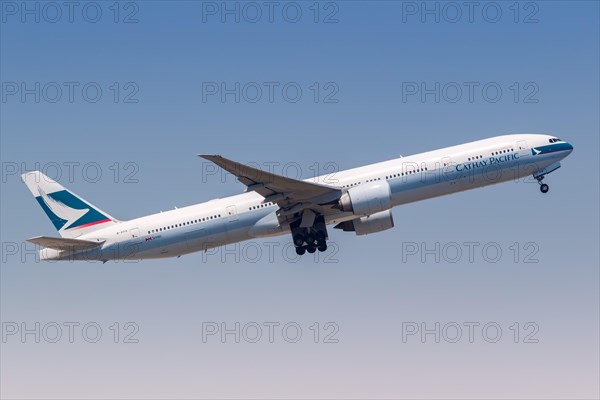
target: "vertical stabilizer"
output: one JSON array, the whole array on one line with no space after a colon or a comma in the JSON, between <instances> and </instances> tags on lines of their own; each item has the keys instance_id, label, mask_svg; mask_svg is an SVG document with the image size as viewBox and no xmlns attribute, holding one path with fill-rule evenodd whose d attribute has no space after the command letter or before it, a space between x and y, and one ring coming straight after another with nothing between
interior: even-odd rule
<instances>
[{"instance_id":1,"label":"vertical stabilizer","mask_svg":"<svg viewBox=\"0 0 600 400\"><path fill-rule=\"evenodd\" d=\"M22 179L25 183L57 230L62 237L70 238L74 238L108 226L119 222L108 214L71 192L55 181L38 171L34 171L22 174Z\"/></svg>"}]
</instances>

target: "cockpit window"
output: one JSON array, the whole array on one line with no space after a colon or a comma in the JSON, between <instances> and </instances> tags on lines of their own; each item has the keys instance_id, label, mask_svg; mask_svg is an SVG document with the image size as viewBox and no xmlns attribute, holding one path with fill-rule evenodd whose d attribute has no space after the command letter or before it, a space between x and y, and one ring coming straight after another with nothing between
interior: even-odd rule
<instances>
[{"instance_id":1,"label":"cockpit window","mask_svg":"<svg viewBox=\"0 0 600 400\"><path fill-rule=\"evenodd\" d=\"M553 138L549 139L550 144L551 143L554 143L562 141L561 139L557 138Z\"/></svg>"}]
</instances>

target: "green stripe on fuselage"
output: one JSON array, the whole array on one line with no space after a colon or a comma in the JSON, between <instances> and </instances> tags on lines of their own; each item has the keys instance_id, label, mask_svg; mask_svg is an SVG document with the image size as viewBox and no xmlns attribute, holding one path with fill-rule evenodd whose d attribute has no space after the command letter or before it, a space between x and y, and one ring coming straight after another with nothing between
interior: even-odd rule
<instances>
[{"instance_id":1,"label":"green stripe on fuselage","mask_svg":"<svg viewBox=\"0 0 600 400\"><path fill-rule=\"evenodd\" d=\"M573 150L573 148L571 144L564 142L562 143L556 143L548 145L537 147L532 148L532 155L546 154L560 151L564 151Z\"/></svg>"}]
</instances>

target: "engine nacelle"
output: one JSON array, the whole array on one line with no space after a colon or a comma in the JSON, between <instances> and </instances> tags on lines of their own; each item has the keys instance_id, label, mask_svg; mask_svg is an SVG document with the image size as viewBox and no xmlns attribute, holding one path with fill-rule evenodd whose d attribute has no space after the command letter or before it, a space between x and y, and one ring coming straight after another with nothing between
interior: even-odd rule
<instances>
[{"instance_id":1,"label":"engine nacelle","mask_svg":"<svg viewBox=\"0 0 600 400\"><path fill-rule=\"evenodd\" d=\"M394 224L391 210L387 210L372 215L366 216L349 221L342 222L334 227L338 229L342 229L345 231L355 231L356 235L364 235L383 231L394 227Z\"/></svg>"},{"instance_id":2,"label":"engine nacelle","mask_svg":"<svg viewBox=\"0 0 600 400\"><path fill-rule=\"evenodd\" d=\"M374 181L350 189L342 195L339 201L339 206L341 211L354 213L356 215L363 215L363 216L375 214L382 211L391 209L391 190L387 181Z\"/></svg>"}]
</instances>

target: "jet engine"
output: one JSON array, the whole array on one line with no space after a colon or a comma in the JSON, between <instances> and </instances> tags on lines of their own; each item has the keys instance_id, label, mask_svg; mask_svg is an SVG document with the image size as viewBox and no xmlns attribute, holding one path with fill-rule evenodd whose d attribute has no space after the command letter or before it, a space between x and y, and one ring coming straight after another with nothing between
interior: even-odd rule
<instances>
[{"instance_id":1,"label":"jet engine","mask_svg":"<svg viewBox=\"0 0 600 400\"><path fill-rule=\"evenodd\" d=\"M386 210L367 216L348 221L343 222L335 226L336 229L342 229L345 231L355 231L356 235L364 235L383 231L394 227L394 224L391 210Z\"/></svg>"},{"instance_id":2,"label":"jet engine","mask_svg":"<svg viewBox=\"0 0 600 400\"><path fill-rule=\"evenodd\" d=\"M391 209L391 192L390 187L387 181L374 181L351 188L341 196L338 202L340 210L346 212L351 212L356 215L361 215L363 216L375 214L382 211Z\"/></svg>"}]
</instances>

